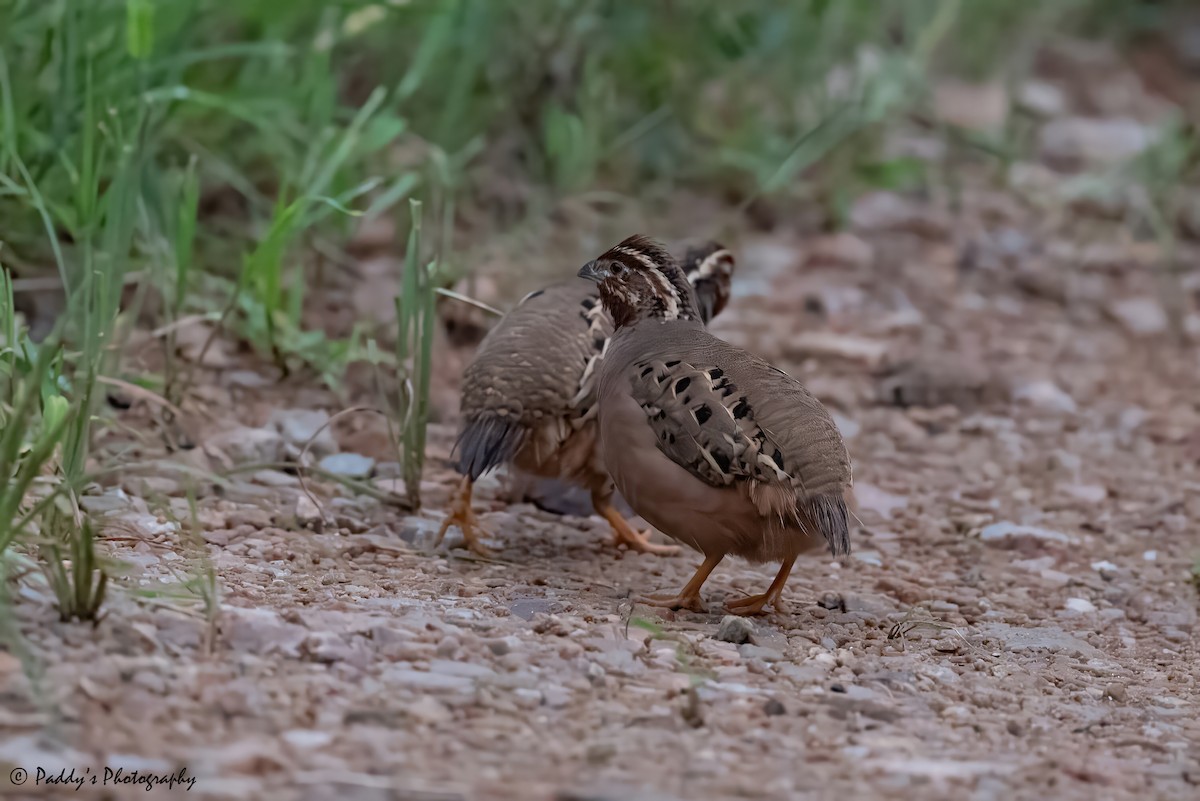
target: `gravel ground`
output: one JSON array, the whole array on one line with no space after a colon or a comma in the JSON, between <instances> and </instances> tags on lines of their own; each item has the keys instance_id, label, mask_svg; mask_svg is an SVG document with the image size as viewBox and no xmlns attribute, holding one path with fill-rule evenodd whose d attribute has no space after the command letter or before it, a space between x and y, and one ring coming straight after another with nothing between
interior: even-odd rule
<instances>
[{"instance_id":1,"label":"gravel ground","mask_svg":"<svg viewBox=\"0 0 1200 801\"><path fill-rule=\"evenodd\" d=\"M953 218L941 206L878 192L855 205L850 233L813 239L784 231L739 242L738 295L714 330L802 377L835 411L854 457L858 513L853 556L841 563L814 556L798 565L787 590L792 612L749 621L723 620L721 600L765 588L775 569L727 559L706 586L709 614L667 614L630 606L630 594L681 587L699 559L692 553L666 558L615 552L599 518L556 516L528 504L509 505L501 478L479 484L475 505L494 534L495 561L429 547L457 477L447 467L453 420L434 425L420 515L311 480L320 512L291 473L264 468L200 490L193 514L172 461L209 469L295 458L299 444L344 403L308 385L276 386L251 364L225 365L192 399L188 427L200 447L171 456L147 439L130 453L162 464L86 500L105 522L107 552L126 565L99 626L60 623L43 587L23 584L16 622L39 663L32 684L15 656L0 651L0 764L28 769L32 778L11 797L362 799L683 799L703 798L1190 799L1200 796L1200 726L1193 561L1200 555L1200 364L1197 272L1185 274L1184 343L1171 336L1149 245L1130 241L1117 223L1059 224L1017 196L975 188ZM313 443L326 467L396 489L382 420L361 414L340 419ZM187 768L192 790L34 786L34 769L103 776L104 767L161 774ZM220 597L207 607L197 587L211 564ZM446 355L444 383L450 387L466 352ZM149 419L138 403L124 415L131 424ZM130 447L127 434L113 435L106 448Z\"/></svg>"}]
</instances>

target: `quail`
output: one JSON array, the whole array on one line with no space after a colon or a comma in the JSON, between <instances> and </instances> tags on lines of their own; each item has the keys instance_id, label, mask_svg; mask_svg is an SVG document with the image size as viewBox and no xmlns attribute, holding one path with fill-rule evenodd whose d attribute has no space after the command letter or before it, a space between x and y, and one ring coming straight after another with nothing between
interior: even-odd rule
<instances>
[{"instance_id":1,"label":"quail","mask_svg":"<svg viewBox=\"0 0 1200 801\"><path fill-rule=\"evenodd\" d=\"M774 366L706 332L680 264L654 240L634 235L581 268L578 275L598 283L601 302L616 325L598 376L599 451L604 465L630 507L663 533L703 554L703 563L678 595L642 597L646 604L702 611L700 588L726 555L733 554L755 562L782 562L767 592L726 603L730 612L757 615L769 605L786 612L781 594L797 556L824 543L836 557L850 551L847 498L851 496L851 464L846 445L829 412L804 386Z\"/></svg>"},{"instance_id":2,"label":"quail","mask_svg":"<svg viewBox=\"0 0 1200 801\"><path fill-rule=\"evenodd\" d=\"M613 328L594 283L575 277L528 294L488 333L464 374L461 403L462 423L455 447L458 471L463 477L448 514L435 537L435 547L453 524L462 529L465 547L484 556L489 551L480 541L483 530L471 507L472 487L482 474L506 464L533 476L562 479L590 491L593 506L614 530L614 543L644 553L667 554L678 552L678 547L649 543L647 535L636 531L612 504L613 486L596 452L597 423L595 390L598 365L603 362ZM729 250L714 241L688 249L682 261L689 302L695 306L698 325L719 313L728 301L735 262Z\"/></svg>"}]
</instances>

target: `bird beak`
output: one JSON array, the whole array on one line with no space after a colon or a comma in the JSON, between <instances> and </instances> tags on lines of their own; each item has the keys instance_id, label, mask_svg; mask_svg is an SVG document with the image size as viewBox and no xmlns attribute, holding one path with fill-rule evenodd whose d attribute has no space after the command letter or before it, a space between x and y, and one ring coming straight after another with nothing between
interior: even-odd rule
<instances>
[{"instance_id":1,"label":"bird beak","mask_svg":"<svg viewBox=\"0 0 1200 801\"><path fill-rule=\"evenodd\" d=\"M607 277L607 271L603 269L598 261L594 260L585 264L578 272L578 276L598 283Z\"/></svg>"}]
</instances>

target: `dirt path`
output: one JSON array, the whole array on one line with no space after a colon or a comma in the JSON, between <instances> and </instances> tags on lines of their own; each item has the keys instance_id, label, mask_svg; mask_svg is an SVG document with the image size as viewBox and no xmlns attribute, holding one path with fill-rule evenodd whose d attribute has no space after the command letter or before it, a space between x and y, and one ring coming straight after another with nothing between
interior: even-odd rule
<instances>
[{"instance_id":1,"label":"dirt path","mask_svg":"<svg viewBox=\"0 0 1200 801\"><path fill-rule=\"evenodd\" d=\"M179 587L201 568L173 519L192 520L180 488L165 474L125 486L150 502L113 490L89 502L108 516L111 553L131 566L100 627L60 624L45 593L29 585L18 607L20 628L40 659L41 696L58 714L39 706L15 657L0 653L0 762L32 771L113 767L163 774L185 766L197 780L188 798L359 799L927 798L1190 799L1200 794L1200 664L1194 643L1198 601L1189 571L1200 550L1200 420L1197 343L1181 348L1154 331L1144 337L1113 302L1134 297L1157 309L1155 278L1138 248L1075 242L1051 231L1034 243L1037 214L1002 196L968 195L965 216L983 222L967 235L935 209L880 195L859 204L855 235L815 240L778 236L741 243L738 298L715 330L762 353L802 378L835 409L851 443L863 525L854 534L855 556L841 564L811 557L789 584L792 613L754 621L743 644L721 640L720 600L765 587L775 569L728 561L706 587L711 614L656 615L628 604L629 593L678 587L697 560L616 554L599 519L558 518L528 505L505 507L499 481L484 481L476 495L500 556L495 563L427 550L455 477L444 466L454 428L434 427L424 513L408 518L369 499L326 500L329 525L316 525L293 476L264 469L200 498L194 524L221 586L219 613L210 625L195 592ZM264 429L206 438L210 462L286 456L288 431L274 436L267 419L282 396L244 371L225 372L204 395L210 419ZM342 450L378 448L383 431L366 421L341 431ZM322 392L288 392L292 406L336 408ZM873 370L917 354L919 367L879 380ZM48 799L69 793L29 782L19 791ZM122 786L115 797L175 797ZM907 211L871 219L871 202ZM911 398L933 406L906 410L891 403Z\"/></svg>"}]
</instances>

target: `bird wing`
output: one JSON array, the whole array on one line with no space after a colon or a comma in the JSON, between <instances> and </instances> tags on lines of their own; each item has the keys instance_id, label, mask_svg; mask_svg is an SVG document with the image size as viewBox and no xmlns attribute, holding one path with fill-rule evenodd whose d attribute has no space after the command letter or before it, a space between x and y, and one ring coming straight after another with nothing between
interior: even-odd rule
<instances>
[{"instance_id":1,"label":"bird wing","mask_svg":"<svg viewBox=\"0 0 1200 801\"><path fill-rule=\"evenodd\" d=\"M713 488L741 485L753 494L767 488L793 495L797 500L842 490L850 484L850 463L845 444L830 415L812 394L788 374L701 331L693 332L690 347L633 360L628 368L631 394L645 412L661 452Z\"/></svg>"},{"instance_id":2,"label":"bird wing","mask_svg":"<svg viewBox=\"0 0 1200 801\"><path fill-rule=\"evenodd\" d=\"M569 416L574 409L582 416L592 414L595 367L611 334L611 325L599 302L594 284L581 279L575 279L528 294L487 336L463 377L462 411L466 418L490 412L502 414L532 426L549 416Z\"/></svg>"}]
</instances>

